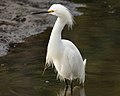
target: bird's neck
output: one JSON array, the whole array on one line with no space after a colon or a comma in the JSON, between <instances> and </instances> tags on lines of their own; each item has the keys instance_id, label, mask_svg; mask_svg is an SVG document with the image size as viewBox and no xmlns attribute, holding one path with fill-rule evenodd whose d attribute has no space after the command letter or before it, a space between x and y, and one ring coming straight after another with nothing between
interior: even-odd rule
<instances>
[{"instance_id":1,"label":"bird's neck","mask_svg":"<svg viewBox=\"0 0 120 96\"><path fill-rule=\"evenodd\" d=\"M65 25L64 19L63 21L62 19L58 17L53 28L51 34L49 43L50 42L55 42L53 43L57 42L55 43L60 42L61 42L61 33Z\"/></svg>"}]
</instances>

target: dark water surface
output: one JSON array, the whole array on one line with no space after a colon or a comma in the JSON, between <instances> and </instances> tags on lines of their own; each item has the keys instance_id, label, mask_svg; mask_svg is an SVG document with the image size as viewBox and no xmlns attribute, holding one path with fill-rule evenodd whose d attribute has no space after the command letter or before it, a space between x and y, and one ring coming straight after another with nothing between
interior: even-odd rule
<instances>
[{"instance_id":1,"label":"dark water surface","mask_svg":"<svg viewBox=\"0 0 120 96\"><path fill-rule=\"evenodd\" d=\"M73 92L74 96L120 96L120 54L120 16L119 11L120 13L119 7L116 7L111 5L107 5L106 2L99 3L92 2L94 3L86 3L87 7L85 8L79 8L79 11L85 13L81 16L74 17L76 22L72 30L67 30L67 27L65 28L63 33L63 37L68 39L74 42L76 46L80 49L83 56L83 57L88 59L87 65L86 68L86 78L85 87L83 88L76 86L74 87ZM0 58L0 96L63 96L64 90L64 83L59 81L60 80L56 80L56 74L55 74L53 69L49 68L46 72L44 76L42 76L42 73L44 68L46 49L47 43L48 41L51 28L49 28L41 34L35 35L25 40L27 42L25 42L21 44L17 44L11 45L16 47L10 47L10 52L5 56ZM68 89L67 94L67 96L70 96L70 93Z\"/></svg>"}]
</instances>

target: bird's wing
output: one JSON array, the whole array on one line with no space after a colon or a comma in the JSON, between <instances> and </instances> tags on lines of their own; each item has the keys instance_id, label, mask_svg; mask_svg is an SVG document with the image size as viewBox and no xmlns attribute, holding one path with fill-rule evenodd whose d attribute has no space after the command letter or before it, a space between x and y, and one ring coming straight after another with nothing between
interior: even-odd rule
<instances>
[{"instance_id":1,"label":"bird's wing","mask_svg":"<svg viewBox=\"0 0 120 96\"><path fill-rule=\"evenodd\" d=\"M78 70L78 68L81 62L82 63L84 62L80 61L80 59L78 53L74 50L70 48L66 48L67 52L67 54L68 62L71 68L71 71L75 71L77 68Z\"/></svg>"},{"instance_id":2,"label":"bird's wing","mask_svg":"<svg viewBox=\"0 0 120 96\"><path fill-rule=\"evenodd\" d=\"M67 50L67 54L69 55L67 55L69 62L69 64L71 68L72 73L74 73L74 75L77 74L79 74L80 78L79 76L80 80L80 83L84 84L85 78L85 73L86 59L84 59L84 62L80 53L76 47L72 42L71 44L67 44L70 46L65 50Z\"/></svg>"},{"instance_id":3,"label":"bird's wing","mask_svg":"<svg viewBox=\"0 0 120 96\"><path fill-rule=\"evenodd\" d=\"M64 45L65 47L65 51L64 51L68 61L68 64L66 65L69 65L72 72L73 73L77 75L79 73L80 76L81 74L81 73L83 66L83 60L81 55L77 48L72 42L67 40L63 40Z\"/></svg>"},{"instance_id":4,"label":"bird's wing","mask_svg":"<svg viewBox=\"0 0 120 96\"><path fill-rule=\"evenodd\" d=\"M66 50L66 52L69 52L67 53L69 56L69 58L73 59L71 58L75 59L73 60L74 62L77 58L79 61L79 63L83 63L83 59L81 55L79 50L77 48L71 41L67 40L63 40L65 39L61 40L63 41L64 46Z\"/></svg>"}]
</instances>

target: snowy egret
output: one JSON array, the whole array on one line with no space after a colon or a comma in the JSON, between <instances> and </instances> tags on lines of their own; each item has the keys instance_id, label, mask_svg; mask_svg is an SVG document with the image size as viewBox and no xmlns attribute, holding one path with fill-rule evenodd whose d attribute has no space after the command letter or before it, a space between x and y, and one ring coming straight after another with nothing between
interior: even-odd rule
<instances>
[{"instance_id":1,"label":"snowy egret","mask_svg":"<svg viewBox=\"0 0 120 96\"><path fill-rule=\"evenodd\" d=\"M79 79L80 83L84 84L85 78L85 72L86 58L84 61L78 49L77 48L71 41L67 40L61 38L61 33L63 29L66 24L69 26L67 27L72 27L73 23L73 18L69 10L64 6L60 4L54 4L48 9L50 10L42 12L34 13L35 14L44 13L48 13L54 15L58 17L52 30L49 41L48 45L47 50L46 60L45 69L51 65L54 65L56 70L57 70L58 74L57 76L60 80L64 80L65 81L67 86L68 86L67 80L70 80L71 90L72 88L72 81L75 79Z\"/></svg>"}]
</instances>

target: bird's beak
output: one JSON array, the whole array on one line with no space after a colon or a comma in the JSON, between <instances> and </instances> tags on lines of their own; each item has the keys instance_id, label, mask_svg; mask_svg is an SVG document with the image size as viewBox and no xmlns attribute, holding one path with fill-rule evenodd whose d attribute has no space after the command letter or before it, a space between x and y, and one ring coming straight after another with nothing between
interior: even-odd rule
<instances>
[{"instance_id":1,"label":"bird's beak","mask_svg":"<svg viewBox=\"0 0 120 96\"><path fill-rule=\"evenodd\" d=\"M47 13L51 13L55 11L53 10L46 10L48 11L44 11L32 13L32 15L37 14Z\"/></svg>"},{"instance_id":2,"label":"bird's beak","mask_svg":"<svg viewBox=\"0 0 120 96\"><path fill-rule=\"evenodd\" d=\"M38 12L32 13L32 15L37 14L48 13L50 12L47 11L40 11L42 12Z\"/></svg>"}]
</instances>

